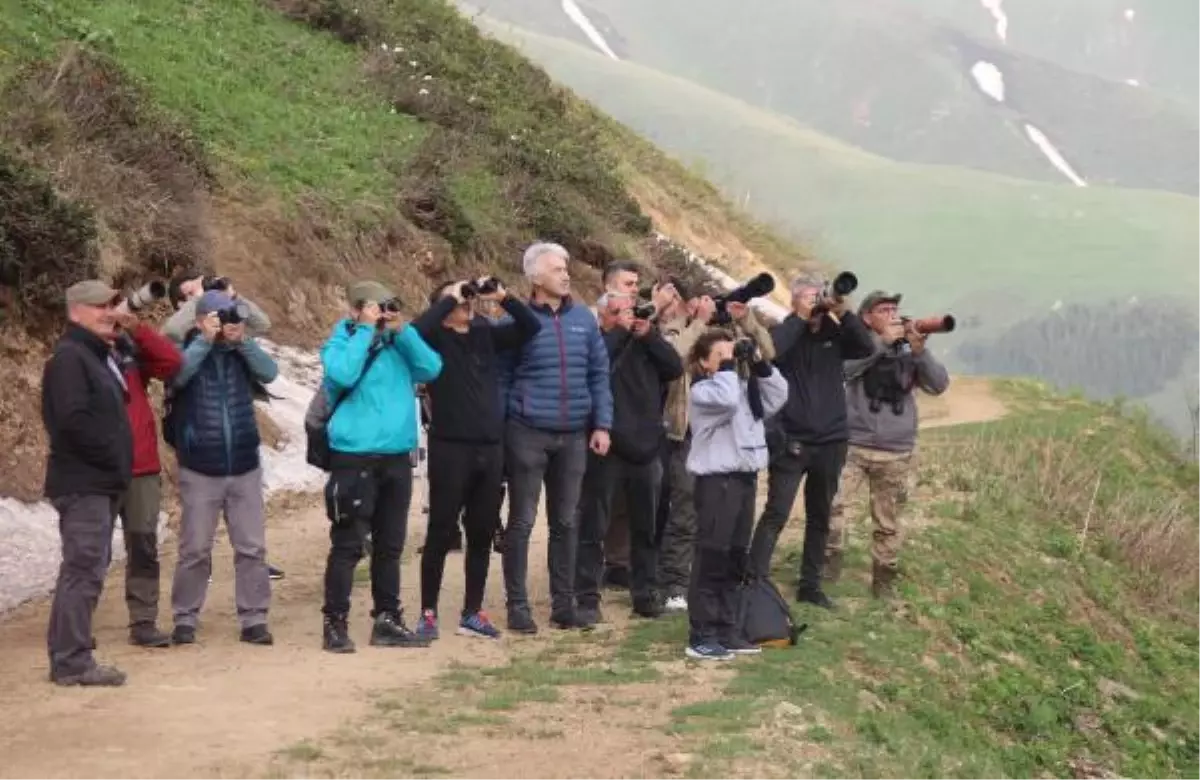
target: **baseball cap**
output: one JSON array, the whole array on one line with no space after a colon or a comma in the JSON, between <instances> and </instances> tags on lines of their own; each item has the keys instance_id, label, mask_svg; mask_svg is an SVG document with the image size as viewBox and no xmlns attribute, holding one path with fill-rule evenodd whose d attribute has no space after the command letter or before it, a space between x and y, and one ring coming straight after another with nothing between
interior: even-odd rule
<instances>
[{"instance_id":1,"label":"baseball cap","mask_svg":"<svg viewBox=\"0 0 1200 780\"><path fill-rule=\"evenodd\" d=\"M883 303L888 303L899 304L903 296L898 293L891 293L881 290L875 290L868 294L861 303L859 309L859 314L862 315L867 313L876 306Z\"/></svg>"},{"instance_id":2,"label":"baseball cap","mask_svg":"<svg viewBox=\"0 0 1200 780\"><path fill-rule=\"evenodd\" d=\"M198 299L195 310L197 316L205 316L211 313L221 311L232 307L234 302L232 298L224 292L215 290L211 290L206 292Z\"/></svg>"},{"instance_id":3,"label":"baseball cap","mask_svg":"<svg viewBox=\"0 0 1200 780\"><path fill-rule=\"evenodd\" d=\"M98 306L117 302L121 297L121 293L100 280L85 280L72 285L65 291L65 300L68 305L78 304Z\"/></svg>"},{"instance_id":4,"label":"baseball cap","mask_svg":"<svg viewBox=\"0 0 1200 780\"><path fill-rule=\"evenodd\" d=\"M376 281L365 280L351 284L347 290L348 299L353 306L368 302L381 303L385 301L396 299L396 295L387 287Z\"/></svg>"}]
</instances>

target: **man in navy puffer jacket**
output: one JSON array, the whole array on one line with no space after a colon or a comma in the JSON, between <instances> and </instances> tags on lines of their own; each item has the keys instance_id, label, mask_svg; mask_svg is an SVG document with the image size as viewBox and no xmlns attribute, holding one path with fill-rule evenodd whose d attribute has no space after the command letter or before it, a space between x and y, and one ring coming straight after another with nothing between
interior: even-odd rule
<instances>
[{"instance_id":1,"label":"man in navy puffer jacket","mask_svg":"<svg viewBox=\"0 0 1200 780\"><path fill-rule=\"evenodd\" d=\"M533 287L530 305L542 324L540 331L514 355L507 402L506 449L510 516L506 532L503 561L509 630L520 633L536 633L526 588L529 538L535 519L543 480L546 484L552 625L561 628L578 628L573 589L576 537L575 516L589 449L600 457L608 453L613 414L608 355L595 318L587 307L574 303L569 296L568 252L558 244L536 243L524 252L523 268Z\"/></svg>"},{"instance_id":2,"label":"man in navy puffer jacket","mask_svg":"<svg viewBox=\"0 0 1200 780\"><path fill-rule=\"evenodd\" d=\"M273 381L279 372L276 363L245 331L244 314L226 293L209 290L196 303L196 326L184 340L183 365L173 381L172 411L164 423L164 432L175 448L179 466L179 488L182 510L179 534L179 555L171 594L175 625L172 640L177 644L194 643L198 614L204 603L211 569L211 552L220 515L224 511L230 541L235 551L235 597L242 641L266 645L273 641L267 627L270 587L265 554L265 529L262 472L259 454L260 437L254 413L255 386Z\"/></svg>"}]
</instances>

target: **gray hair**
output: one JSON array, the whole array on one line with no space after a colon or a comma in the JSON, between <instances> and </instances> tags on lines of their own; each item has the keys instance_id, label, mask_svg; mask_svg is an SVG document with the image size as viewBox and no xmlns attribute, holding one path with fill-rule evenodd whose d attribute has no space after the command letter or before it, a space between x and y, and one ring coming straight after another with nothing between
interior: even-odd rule
<instances>
[{"instance_id":1,"label":"gray hair","mask_svg":"<svg viewBox=\"0 0 1200 780\"><path fill-rule=\"evenodd\" d=\"M527 278L532 279L537 275L539 268L539 262L541 257L547 254L557 255L565 260L569 260L569 254L566 249L557 243L538 242L528 246L523 255L523 269Z\"/></svg>"},{"instance_id":2,"label":"gray hair","mask_svg":"<svg viewBox=\"0 0 1200 780\"><path fill-rule=\"evenodd\" d=\"M790 292L794 294L804 288L819 288L823 287L825 283L823 278L819 273L807 272L802 272L793 279L790 288Z\"/></svg>"},{"instance_id":3,"label":"gray hair","mask_svg":"<svg viewBox=\"0 0 1200 780\"><path fill-rule=\"evenodd\" d=\"M627 293L605 292L597 299L596 305L597 311L605 309L611 300L631 299L635 296Z\"/></svg>"}]
</instances>

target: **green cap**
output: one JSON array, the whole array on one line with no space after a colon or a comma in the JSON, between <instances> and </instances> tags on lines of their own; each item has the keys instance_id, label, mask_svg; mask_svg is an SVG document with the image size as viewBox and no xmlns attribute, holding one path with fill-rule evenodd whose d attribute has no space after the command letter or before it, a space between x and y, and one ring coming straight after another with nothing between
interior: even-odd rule
<instances>
[{"instance_id":1,"label":"green cap","mask_svg":"<svg viewBox=\"0 0 1200 780\"><path fill-rule=\"evenodd\" d=\"M74 305L78 304L98 306L117 302L121 297L121 293L100 280L85 280L72 285L66 290L65 297L67 305Z\"/></svg>"},{"instance_id":2,"label":"green cap","mask_svg":"<svg viewBox=\"0 0 1200 780\"><path fill-rule=\"evenodd\" d=\"M883 303L888 303L899 304L902 298L901 294L897 293L891 293L880 290L875 290L868 294L863 300L859 308L859 316L863 315L869 312L876 306Z\"/></svg>"},{"instance_id":3,"label":"green cap","mask_svg":"<svg viewBox=\"0 0 1200 780\"><path fill-rule=\"evenodd\" d=\"M387 287L375 281L366 280L353 283L347 289L348 298L353 307L367 302L382 303L386 301L395 299L396 295Z\"/></svg>"}]
</instances>

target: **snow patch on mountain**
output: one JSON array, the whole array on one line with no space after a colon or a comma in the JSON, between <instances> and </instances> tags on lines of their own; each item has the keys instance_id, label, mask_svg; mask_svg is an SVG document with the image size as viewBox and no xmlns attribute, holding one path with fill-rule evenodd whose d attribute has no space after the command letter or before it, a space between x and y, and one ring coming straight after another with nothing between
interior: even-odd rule
<instances>
[{"instance_id":1,"label":"snow patch on mountain","mask_svg":"<svg viewBox=\"0 0 1200 780\"><path fill-rule=\"evenodd\" d=\"M992 15L995 21L995 28L998 38L1003 42L1007 43L1007 33L1009 22L1007 15L1002 6L1003 0L980 0L981 5Z\"/></svg>"},{"instance_id":2,"label":"snow patch on mountain","mask_svg":"<svg viewBox=\"0 0 1200 780\"><path fill-rule=\"evenodd\" d=\"M972 67L970 72L979 88L986 94L998 102L1004 102L1005 96L1005 86L1002 72L992 63L985 61L978 61Z\"/></svg>"},{"instance_id":3,"label":"snow patch on mountain","mask_svg":"<svg viewBox=\"0 0 1200 780\"><path fill-rule=\"evenodd\" d=\"M561 0L561 8L566 15L602 53L614 60L620 60L616 54L601 34L574 0Z\"/></svg>"},{"instance_id":4,"label":"snow patch on mountain","mask_svg":"<svg viewBox=\"0 0 1200 780\"><path fill-rule=\"evenodd\" d=\"M1088 186L1087 182L1077 174L1059 151L1041 130L1027 122L1024 126L1025 133L1030 139L1056 168L1067 178L1078 187L1084 187Z\"/></svg>"}]
</instances>

